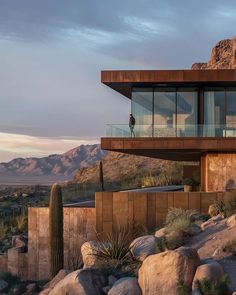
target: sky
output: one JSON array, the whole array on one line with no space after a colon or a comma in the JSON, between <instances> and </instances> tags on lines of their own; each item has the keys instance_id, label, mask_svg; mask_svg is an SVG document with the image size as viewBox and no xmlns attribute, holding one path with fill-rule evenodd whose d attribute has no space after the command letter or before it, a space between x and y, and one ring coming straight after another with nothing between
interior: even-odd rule
<instances>
[{"instance_id":1,"label":"sky","mask_svg":"<svg viewBox=\"0 0 236 295\"><path fill-rule=\"evenodd\" d=\"M98 143L100 137L106 135L106 124L126 124L130 110L130 101L101 83L100 70L119 69L178 69L190 68L192 63L209 60L211 48L221 39L232 38L236 33L236 0L221 1L217 0L102 0L0 0L0 162L7 161L17 157L44 156L56 153L62 153L81 144Z\"/></svg>"}]
</instances>

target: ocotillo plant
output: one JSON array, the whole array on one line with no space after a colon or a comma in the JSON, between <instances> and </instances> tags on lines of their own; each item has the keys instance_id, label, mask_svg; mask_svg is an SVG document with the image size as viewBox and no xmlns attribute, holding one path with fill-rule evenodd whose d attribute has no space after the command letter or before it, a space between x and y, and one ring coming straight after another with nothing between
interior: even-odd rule
<instances>
[{"instance_id":1,"label":"ocotillo plant","mask_svg":"<svg viewBox=\"0 0 236 295\"><path fill-rule=\"evenodd\" d=\"M58 184L54 184L51 189L50 197L49 210L49 226L50 240L49 245L50 265L50 269L51 277L53 277L57 274L59 270L63 268L64 257L63 236L63 210L62 195L61 188Z\"/></svg>"},{"instance_id":2,"label":"ocotillo plant","mask_svg":"<svg viewBox=\"0 0 236 295\"><path fill-rule=\"evenodd\" d=\"M100 161L99 172L100 183L100 187L101 191L104 191L104 184L103 169L103 165L102 161Z\"/></svg>"}]
</instances>

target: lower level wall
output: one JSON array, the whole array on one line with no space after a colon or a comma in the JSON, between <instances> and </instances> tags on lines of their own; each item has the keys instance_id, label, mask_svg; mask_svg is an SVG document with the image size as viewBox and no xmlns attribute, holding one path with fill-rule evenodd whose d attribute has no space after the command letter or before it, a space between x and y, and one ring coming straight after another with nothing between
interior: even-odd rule
<instances>
[{"instance_id":1,"label":"lower level wall","mask_svg":"<svg viewBox=\"0 0 236 295\"><path fill-rule=\"evenodd\" d=\"M196 210L202 213L207 213L208 211L209 205L213 204L215 200L219 200L223 198L223 193L217 192L208 193L202 192L191 192L187 193L183 192L155 192L151 193L139 192L98 192L96 195L96 224L97 232L105 234L120 230L120 228L127 227L132 231L136 228L140 226L150 230L161 225L165 220L168 208L173 207Z\"/></svg>"},{"instance_id":2,"label":"lower level wall","mask_svg":"<svg viewBox=\"0 0 236 295\"><path fill-rule=\"evenodd\" d=\"M226 153L228 154L207 154L202 156L201 163L201 176L202 190L207 191L205 192L212 191L224 191L229 190L236 189L236 154Z\"/></svg>"},{"instance_id":3,"label":"lower level wall","mask_svg":"<svg viewBox=\"0 0 236 295\"><path fill-rule=\"evenodd\" d=\"M186 209L193 209L203 213L207 213L209 207L215 200L219 200L223 198L223 193L215 193L193 192L188 193L180 192L155 192L151 193L139 192L100 192L96 194L96 208L64 208L64 267L72 269L76 268L80 252L81 245L86 241L96 239L96 232L104 235L118 231L123 227L128 228L133 231L140 227L150 230L156 228L162 224L170 207L176 207ZM29 208L28 212L29 216L28 223L28 280L41 280L49 278L49 208Z\"/></svg>"},{"instance_id":4,"label":"lower level wall","mask_svg":"<svg viewBox=\"0 0 236 295\"><path fill-rule=\"evenodd\" d=\"M28 213L28 280L41 280L49 278L49 208L29 208ZM67 208L63 208L64 220L64 268L73 269L76 265L80 256L80 246L86 241L96 239L95 220L95 208Z\"/></svg>"}]
</instances>

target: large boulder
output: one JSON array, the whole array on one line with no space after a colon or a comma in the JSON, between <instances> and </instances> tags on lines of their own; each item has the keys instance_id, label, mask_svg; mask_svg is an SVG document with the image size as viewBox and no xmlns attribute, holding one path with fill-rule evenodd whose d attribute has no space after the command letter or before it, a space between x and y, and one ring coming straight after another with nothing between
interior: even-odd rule
<instances>
[{"instance_id":1,"label":"large boulder","mask_svg":"<svg viewBox=\"0 0 236 295\"><path fill-rule=\"evenodd\" d=\"M89 242L85 242L81 247L81 251L84 267L85 268L98 268L102 265L102 261L98 255L96 255L98 250L99 250L100 245L98 241L87 241Z\"/></svg>"},{"instance_id":2,"label":"large boulder","mask_svg":"<svg viewBox=\"0 0 236 295\"><path fill-rule=\"evenodd\" d=\"M141 291L139 287L137 278L131 277L126 277L118 280L114 283L113 287L109 290L108 295L141 295Z\"/></svg>"},{"instance_id":3,"label":"large boulder","mask_svg":"<svg viewBox=\"0 0 236 295\"><path fill-rule=\"evenodd\" d=\"M107 280L100 270L94 269L90 268L92 269L83 269L75 271L69 274L54 287L49 293L49 295L78 295L76 294L83 295L102 295L103 293L102 288L107 285Z\"/></svg>"},{"instance_id":4,"label":"large boulder","mask_svg":"<svg viewBox=\"0 0 236 295\"><path fill-rule=\"evenodd\" d=\"M199 266L198 267L195 274L192 285L192 289L197 289L197 287L196 282L201 280L206 279L212 282L217 282L221 280L224 274L224 272L220 264L215 261L211 261L207 263Z\"/></svg>"},{"instance_id":5,"label":"large boulder","mask_svg":"<svg viewBox=\"0 0 236 295\"><path fill-rule=\"evenodd\" d=\"M63 279L70 273L72 272L71 270L63 269L61 269L53 279L45 285L45 288L52 288L50 289L54 288L57 283Z\"/></svg>"},{"instance_id":6,"label":"large boulder","mask_svg":"<svg viewBox=\"0 0 236 295\"><path fill-rule=\"evenodd\" d=\"M173 251L168 251L158 254L147 257L142 264L138 274L138 281L143 295L150 294L167 295L165 294L178 295L177 284L178 281L183 281L186 285L190 287L192 283L195 272L200 262L196 249L184 247L181 247Z\"/></svg>"},{"instance_id":7,"label":"large boulder","mask_svg":"<svg viewBox=\"0 0 236 295\"><path fill-rule=\"evenodd\" d=\"M236 214L234 214L228 218L226 222L227 226L231 228L235 226L236 224Z\"/></svg>"},{"instance_id":8,"label":"large boulder","mask_svg":"<svg viewBox=\"0 0 236 295\"><path fill-rule=\"evenodd\" d=\"M137 260L142 261L148 256L157 253L157 239L155 236L151 235L145 235L147 236L142 236L133 240L130 246L130 249L132 254Z\"/></svg>"}]
</instances>

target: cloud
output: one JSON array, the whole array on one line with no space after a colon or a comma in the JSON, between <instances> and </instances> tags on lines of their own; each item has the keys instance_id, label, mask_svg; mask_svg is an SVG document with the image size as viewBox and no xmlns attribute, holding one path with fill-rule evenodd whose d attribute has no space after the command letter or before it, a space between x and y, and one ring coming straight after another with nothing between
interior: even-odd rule
<instances>
[{"instance_id":1,"label":"cloud","mask_svg":"<svg viewBox=\"0 0 236 295\"><path fill-rule=\"evenodd\" d=\"M144 69L189 68L193 62L209 60L211 46L221 39L231 37L235 34L236 19L232 16L236 8L235 1L231 0L223 3L219 0L196 0L122 0L118 1L102 0L98 1L90 0L42 0L38 1L26 0L0 0L0 132L5 133L24 134L38 138L51 138L68 136L79 138L89 137L98 138L105 134L106 124L123 124L127 122L130 111L130 101L100 83L100 71L104 69Z\"/></svg>"},{"instance_id":2,"label":"cloud","mask_svg":"<svg viewBox=\"0 0 236 295\"><path fill-rule=\"evenodd\" d=\"M47 156L50 154L60 154L65 152L69 150L82 144L90 144L99 143L98 138L72 138L64 137L66 138L61 137L47 138L30 136L21 134L0 133L0 140L1 144L0 151L0 162L4 161L8 161L13 158L20 157L40 157Z\"/></svg>"}]
</instances>

